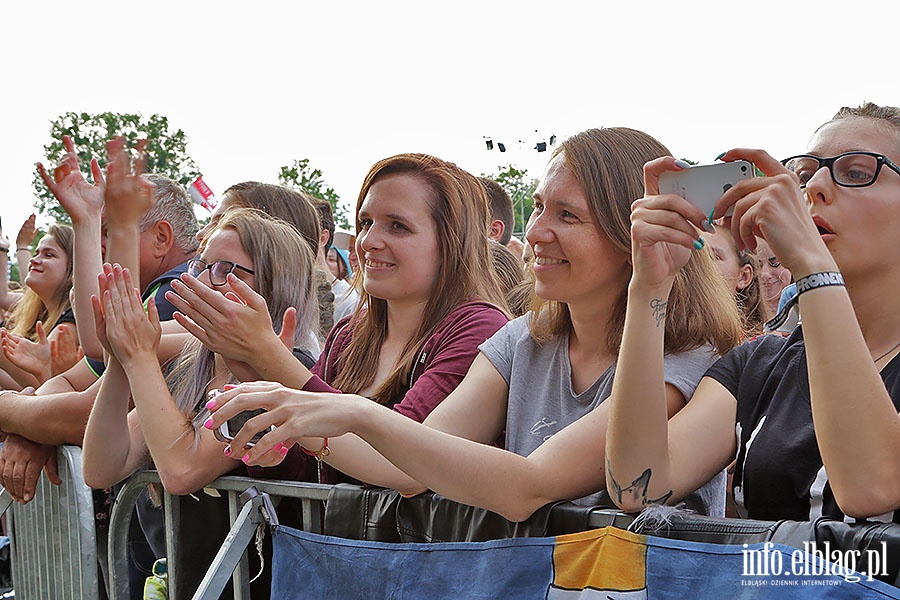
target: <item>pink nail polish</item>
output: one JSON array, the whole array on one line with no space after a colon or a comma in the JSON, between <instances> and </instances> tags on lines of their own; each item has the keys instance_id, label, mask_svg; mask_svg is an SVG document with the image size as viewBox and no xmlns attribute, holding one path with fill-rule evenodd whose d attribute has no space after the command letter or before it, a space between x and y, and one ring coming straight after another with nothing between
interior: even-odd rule
<instances>
[{"instance_id":1,"label":"pink nail polish","mask_svg":"<svg viewBox=\"0 0 900 600\"><path fill-rule=\"evenodd\" d=\"M230 444L228 446L227 444L223 452L226 456L230 456L232 454L232 450Z\"/></svg>"},{"instance_id":2,"label":"pink nail polish","mask_svg":"<svg viewBox=\"0 0 900 600\"><path fill-rule=\"evenodd\" d=\"M215 399L211 399L205 405L207 409L211 410L215 408L216 404Z\"/></svg>"},{"instance_id":3,"label":"pink nail polish","mask_svg":"<svg viewBox=\"0 0 900 600\"><path fill-rule=\"evenodd\" d=\"M285 446L282 446L279 450L280 455L282 456L286 456L289 450L289 448Z\"/></svg>"},{"instance_id":4,"label":"pink nail polish","mask_svg":"<svg viewBox=\"0 0 900 600\"><path fill-rule=\"evenodd\" d=\"M226 384L223 389L227 391L227 390L231 390L236 388L237 386L238 385L230 384Z\"/></svg>"},{"instance_id":5,"label":"pink nail polish","mask_svg":"<svg viewBox=\"0 0 900 600\"><path fill-rule=\"evenodd\" d=\"M213 420L211 417L204 422L204 427L208 429L212 429L213 427Z\"/></svg>"},{"instance_id":6,"label":"pink nail polish","mask_svg":"<svg viewBox=\"0 0 900 600\"><path fill-rule=\"evenodd\" d=\"M241 459L243 463L247 464L249 460L249 454L245 454Z\"/></svg>"}]
</instances>

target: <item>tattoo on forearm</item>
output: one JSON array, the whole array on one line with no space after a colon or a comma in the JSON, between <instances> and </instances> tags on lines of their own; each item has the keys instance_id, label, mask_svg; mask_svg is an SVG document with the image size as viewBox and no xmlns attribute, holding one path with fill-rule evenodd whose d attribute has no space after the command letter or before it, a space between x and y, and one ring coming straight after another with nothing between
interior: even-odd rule
<instances>
[{"instance_id":1,"label":"tattoo on forearm","mask_svg":"<svg viewBox=\"0 0 900 600\"><path fill-rule=\"evenodd\" d=\"M672 489L660 497L655 499L651 499L647 497L650 479L652 474L652 470L648 468L628 486L622 487L615 479L610 468L609 458L607 456L606 461L606 470L610 486L608 492L619 504L623 503L623 498L637 501L643 506L658 504L664 504L673 494Z\"/></svg>"},{"instance_id":2,"label":"tattoo on forearm","mask_svg":"<svg viewBox=\"0 0 900 600\"><path fill-rule=\"evenodd\" d=\"M650 302L650 307L653 311L653 315L656 320L656 325L658 328L666 316L666 311L668 302L663 300L660 298L653 298Z\"/></svg>"}]
</instances>

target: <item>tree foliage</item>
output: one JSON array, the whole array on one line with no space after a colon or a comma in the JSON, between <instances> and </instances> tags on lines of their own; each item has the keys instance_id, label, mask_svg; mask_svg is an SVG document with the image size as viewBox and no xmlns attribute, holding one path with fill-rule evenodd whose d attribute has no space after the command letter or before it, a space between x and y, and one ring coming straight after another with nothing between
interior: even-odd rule
<instances>
[{"instance_id":1,"label":"tree foliage","mask_svg":"<svg viewBox=\"0 0 900 600\"><path fill-rule=\"evenodd\" d=\"M345 229L352 230L347 209L340 202L340 198L333 188L327 185L324 180L323 173L320 169L313 169L309 163L309 159L294 160L290 166L281 166L278 176L278 180L281 184L320 199L328 201L332 207L336 227Z\"/></svg>"},{"instance_id":2,"label":"tree foliage","mask_svg":"<svg viewBox=\"0 0 900 600\"><path fill-rule=\"evenodd\" d=\"M505 166L497 166L497 173L481 174L495 181L510 195L513 202L515 220L514 233L518 236L524 235L525 227L533 209L533 195L538 183L537 178L529 178L527 169L520 169L514 165L510 164Z\"/></svg>"},{"instance_id":3,"label":"tree foliage","mask_svg":"<svg viewBox=\"0 0 900 600\"><path fill-rule=\"evenodd\" d=\"M166 116L154 114L146 118L139 114L122 114L107 112L96 114L68 112L51 122L50 131L51 141L44 146L45 165L52 170L66 152L61 137L68 134L72 139L86 178L91 179L89 166L91 158L97 158L102 168L106 163L106 141L120 134L124 137L129 148L134 148L138 139L147 139L147 172L166 175L187 188L200 174L195 164L186 151L187 138L182 129L172 130ZM69 223L69 218L43 183L39 175L35 172L33 187L36 195L35 208L42 214L50 216L60 222Z\"/></svg>"}]
</instances>

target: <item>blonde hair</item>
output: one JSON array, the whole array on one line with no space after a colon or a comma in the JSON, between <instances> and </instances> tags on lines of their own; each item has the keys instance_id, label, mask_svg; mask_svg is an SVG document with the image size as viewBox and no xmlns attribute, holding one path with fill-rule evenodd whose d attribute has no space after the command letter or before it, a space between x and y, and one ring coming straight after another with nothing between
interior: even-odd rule
<instances>
[{"instance_id":1,"label":"blonde hair","mask_svg":"<svg viewBox=\"0 0 900 600\"><path fill-rule=\"evenodd\" d=\"M425 317L414 335L407 342L391 373L377 388L373 395L377 402L386 403L398 395L405 386L419 349L446 315L463 302L479 299L492 303L506 311L506 305L491 264L488 245L489 211L485 189L475 177L452 163L424 154L401 154L379 161L370 169L359 194L356 211L357 215L369 190L378 180L391 175L403 174L416 178L429 188L430 194L421 200L427 204L436 226L440 256L437 279L424 312ZM352 318L353 335L347 349L337 362L338 374L333 385L346 392L354 393L366 388L374 381L381 347L387 336L387 301L368 294L362 285L361 269L354 274L354 285L360 293L360 302ZM361 228L357 219L357 232Z\"/></svg>"},{"instance_id":2,"label":"blonde hair","mask_svg":"<svg viewBox=\"0 0 900 600\"><path fill-rule=\"evenodd\" d=\"M45 331L49 333L55 326L61 316L70 307L69 294L72 288L74 232L71 227L64 225L51 225L45 237L52 237L65 255L66 263L66 272L64 278L46 304L26 283L24 287L24 294L15 307L10 318L10 331L37 342L36 322L41 320Z\"/></svg>"},{"instance_id":3,"label":"blonde hair","mask_svg":"<svg viewBox=\"0 0 900 600\"><path fill-rule=\"evenodd\" d=\"M285 310L292 305L297 310L297 323L293 346L316 354L319 349L311 335L318 328L318 311L313 280L314 258L306 241L293 226L256 209L236 209L226 213L206 238L204 243L217 231L227 229L236 231L244 249L252 258L254 267L255 290L265 299L275 332L281 330ZM215 361L213 352L194 339L189 342L174 364L167 378L172 396L182 413L189 418L194 415L197 403L205 398L206 388L215 375Z\"/></svg>"},{"instance_id":4,"label":"blonde hair","mask_svg":"<svg viewBox=\"0 0 900 600\"><path fill-rule=\"evenodd\" d=\"M632 201L644 195L643 165L650 160L671 154L666 147L648 134L630 128L616 127L586 130L563 141L554 152L551 159L559 155L579 183L587 198L592 217L599 229L615 249L631 256L630 219ZM706 252L694 252L685 267L678 272L669 298L666 315L665 351L671 353L681 352L709 344L722 354L735 346L741 339L740 317L732 294L718 272L710 254ZM532 305L534 312L529 322L532 336L540 343L570 333L571 321L567 304L535 297ZM608 352L618 354L622 339L626 308L627 286L623 286L615 303L608 327L605 343Z\"/></svg>"}]
</instances>

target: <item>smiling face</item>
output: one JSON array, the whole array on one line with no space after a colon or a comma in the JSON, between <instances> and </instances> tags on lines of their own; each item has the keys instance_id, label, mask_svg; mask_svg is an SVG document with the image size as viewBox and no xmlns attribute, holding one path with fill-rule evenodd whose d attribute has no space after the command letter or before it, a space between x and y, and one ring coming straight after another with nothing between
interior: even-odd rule
<instances>
[{"instance_id":1,"label":"smiling face","mask_svg":"<svg viewBox=\"0 0 900 600\"><path fill-rule=\"evenodd\" d=\"M865 273L876 274L895 268L900 260L900 247L897 243L895 228L884 224L895 223L900 216L900 175L885 166L872 186L857 188L840 187L833 182L827 168L819 169L807 183L806 195L814 221L819 227L823 240L844 273L852 275ZM820 128L811 140L807 153L822 157L832 157L849 151L868 151L882 154L895 163L900 163L900 131L886 123L872 118L852 117L832 122Z\"/></svg>"},{"instance_id":2,"label":"smiling face","mask_svg":"<svg viewBox=\"0 0 900 600\"><path fill-rule=\"evenodd\" d=\"M225 228L216 230L211 234L202 250L200 258L208 264L221 260L229 261L250 270L255 270L254 262L244 248L239 235L234 229ZM202 283L223 294L233 290L227 282L223 285L213 287L210 282L210 270L206 269L197 277ZM255 290L256 284L254 275L240 269L236 268L231 272L249 286Z\"/></svg>"},{"instance_id":3,"label":"smiling face","mask_svg":"<svg viewBox=\"0 0 900 600\"><path fill-rule=\"evenodd\" d=\"M25 284L35 292L46 304L60 286L66 279L68 267L68 257L52 235L47 235L42 238L37 247L35 254L29 262L27 274L25 278Z\"/></svg>"},{"instance_id":4,"label":"smiling face","mask_svg":"<svg viewBox=\"0 0 900 600\"><path fill-rule=\"evenodd\" d=\"M592 306L602 297L613 299L618 297L627 284L631 271L627 255L616 248L601 232L592 215L587 197L573 173L565 164L564 155L559 153L550 163L534 195L534 211L528 223L526 238L534 253L533 270L536 280L535 291L541 298L568 303L571 311L574 305Z\"/></svg>"},{"instance_id":5,"label":"smiling face","mask_svg":"<svg viewBox=\"0 0 900 600\"><path fill-rule=\"evenodd\" d=\"M428 301L437 282L441 258L436 225L431 213L432 191L420 178L404 174L395 174L378 179L368 190L360 207L358 216L359 230L355 246L363 266L364 286L368 294L391 303L422 304Z\"/></svg>"}]
</instances>

